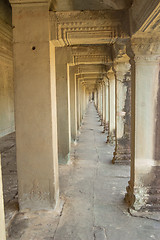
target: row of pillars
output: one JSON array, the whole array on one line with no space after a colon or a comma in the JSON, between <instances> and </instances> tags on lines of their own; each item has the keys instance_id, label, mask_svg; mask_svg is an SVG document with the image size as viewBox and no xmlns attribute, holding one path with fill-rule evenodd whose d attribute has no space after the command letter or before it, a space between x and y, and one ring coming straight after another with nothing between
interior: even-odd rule
<instances>
[{"instance_id":1,"label":"row of pillars","mask_svg":"<svg viewBox=\"0 0 160 240\"><path fill-rule=\"evenodd\" d=\"M160 100L160 62L157 54L150 53L146 56L140 52L135 51L135 55L130 57L121 58L119 62L115 60L112 69L108 71L105 79L100 83L95 91L95 104L99 114L101 122L104 126L104 131L107 130L107 142L116 144L112 163L131 164L131 174L129 184L125 198L126 201L130 207L137 211L160 211L160 190L159 186L160 180L159 170L160 152L159 146L160 142L159 108Z\"/></svg>"},{"instance_id":2,"label":"row of pillars","mask_svg":"<svg viewBox=\"0 0 160 240\"><path fill-rule=\"evenodd\" d=\"M131 159L130 147L131 115L131 76L130 65L124 62L115 65L114 68L110 69L107 73L105 78L99 83L97 88L94 93L95 97L95 105L99 114L101 120L101 124L104 128L103 132L107 131L107 138L106 143L115 143L115 149L113 158L112 163L124 163L129 164Z\"/></svg>"},{"instance_id":3,"label":"row of pillars","mask_svg":"<svg viewBox=\"0 0 160 240\"><path fill-rule=\"evenodd\" d=\"M89 100L89 93L83 83L83 79L78 78L76 74L71 74L70 71L74 71L68 63L67 47L60 48L56 48L50 38L49 20L48 1L30 3L30 1L23 3L15 0L11 0L13 20L14 66L15 104L16 128L16 143L19 205L21 210L28 209L36 210L43 209L53 209L58 205L59 195L58 157L60 161L68 161L70 152L71 140L76 141L77 132L80 128L85 109ZM107 74L105 83L95 93L95 102L101 118L102 122L108 130L108 134L107 141L115 141L115 150L113 162L130 160L130 150L131 152L131 177L127 191L126 198L128 202L135 210L148 209L159 209L160 195L159 183L160 139L159 107L160 101L159 58L153 53L154 47L145 57L145 52L140 52L145 48L139 48L135 53L133 45L131 57L126 61L115 62L113 68ZM129 102L131 93L131 113ZM129 144L131 139L131 149Z\"/></svg>"},{"instance_id":4,"label":"row of pillars","mask_svg":"<svg viewBox=\"0 0 160 240\"><path fill-rule=\"evenodd\" d=\"M59 201L59 188L58 161L65 163L69 162L70 154L71 142L76 140L82 121L89 98L89 93L82 81L73 74L71 74L72 68L68 63L67 54L67 47L56 48L50 39L49 12L49 8L48 1L35 1L33 4L29 1L22 2L11 0L12 8L13 40L14 62L15 111L16 135L16 153L18 181L18 197L20 210L31 209L29 210L51 209L55 209ZM2 191L0 195L3 199Z\"/></svg>"}]
</instances>

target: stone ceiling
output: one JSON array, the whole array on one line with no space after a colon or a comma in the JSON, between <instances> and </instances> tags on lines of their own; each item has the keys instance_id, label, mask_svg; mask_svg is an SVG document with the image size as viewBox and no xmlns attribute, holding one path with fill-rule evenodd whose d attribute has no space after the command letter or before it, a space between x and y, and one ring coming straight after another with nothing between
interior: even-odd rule
<instances>
[{"instance_id":1,"label":"stone ceiling","mask_svg":"<svg viewBox=\"0 0 160 240\"><path fill-rule=\"evenodd\" d=\"M105 10L109 9L120 10L125 9L130 7L133 1L134 0L64 0L54 0L54 10L57 11L61 11L80 10Z\"/></svg>"}]
</instances>

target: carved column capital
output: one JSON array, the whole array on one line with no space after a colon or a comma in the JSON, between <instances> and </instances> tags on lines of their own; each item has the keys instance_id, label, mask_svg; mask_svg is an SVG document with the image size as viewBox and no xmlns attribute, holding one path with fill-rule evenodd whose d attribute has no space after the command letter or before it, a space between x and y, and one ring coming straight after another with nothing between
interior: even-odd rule
<instances>
[{"instance_id":1,"label":"carved column capital","mask_svg":"<svg viewBox=\"0 0 160 240\"><path fill-rule=\"evenodd\" d=\"M129 61L125 62L115 62L114 65L114 70L115 70L117 74L118 72L121 76L122 73L122 75L126 73L126 72L130 70L130 65Z\"/></svg>"},{"instance_id":2,"label":"carved column capital","mask_svg":"<svg viewBox=\"0 0 160 240\"><path fill-rule=\"evenodd\" d=\"M104 85L107 86L108 86L108 82L109 82L108 78L105 78L104 81Z\"/></svg>"},{"instance_id":3,"label":"carved column capital","mask_svg":"<svg viewBox=\"0 0 160 240\"><path fill-rule=\"evenodd\" d=\"M107 78L110 80L115 78L114 72L111 70L107 72Z\"/></svg>"},{"instance_id":4,"label":"carved column capital","mask_svg":"<svg viewBox=\"0 0 160 240\"><path fill-rule=\"evenodd\" d=\"M133 51L134 55L134 59L136 63L151 62L151 61L156 62L160 60L160 37L159 37L151 38L133 38L131 41L131 47Z\"/></svg>"}]
</instances>

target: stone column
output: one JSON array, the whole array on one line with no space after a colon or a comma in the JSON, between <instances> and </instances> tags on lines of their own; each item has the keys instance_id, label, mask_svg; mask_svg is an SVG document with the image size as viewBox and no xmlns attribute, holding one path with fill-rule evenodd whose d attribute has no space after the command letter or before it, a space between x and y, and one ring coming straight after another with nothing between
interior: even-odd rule
<instances>
[{"instance_id":1,"label":"stone column","mask_svg":"<svg viewBox=\"0 0 160 240\"><path fill-rule=\"evenodd\" d=\"M123 59L119 59L122 61L114 63L114 68L116 79L116 89L115 87L116 95L116 102L115 107L116 105L115 114L116 120L115 139L115 149L113 158L112 163L122 163L127 164L129 163L131 158L130 147L130 135L131 123L130 119L131 113L131 85L130 70L129 57L127 56Z\"/></svg>"},{"instance_id":2,"label":"stone column","mask_svg":"<svg viewBox=\"0 0 160 240\"><path fill-rule=\"evenodd\" d=\"M105 122L106 118L106 89L105 80L103 80L102 85L102 116L101 125L105 126L104 127L103 132L105 132L106 120Z\"/></svg>"},{"instance_id":3,"label":"stone column","mask_svg":"<svg viewBox=\"0 0 160 240\"><path fill-rule=\"evenodd\" d=\"M76 91L77 95L76 93L77 97L77 130L80 131L80 81L78 76L76 76Z\"/></svg>"},{"instance_id":4,"label":"stone column","mask_svg":"<svg viewBox=\"0 0 160 240\"><path fill-rule=\"evenodd\" d=\"M98 113L98 84L96 87L96 109Z\"/></svg>"},{"instance_id":5,"label":"stone column","mask_svg":"<svg viewBox=\"0 0 160 240\"><path fill-rule=\"evenodd\" d=\"M2 182L2 178L1 165L1 154L0 157L0 239L5 240L6 240L5 224L4 208L3 192Z\"/></svg>"},{"instance_id":6,"label":"stone column","mask_svg":"<svg viewBox=\"0 0 160 240\"><path fill-rule=\"evenodd\" d=\"M82 85L82 119L84 117L85 111L85 87L83 83Z\"/></svg>"},{"instance_id":7,"label":"stone column","mask_svg":"<svg viewBox=\"0 0 160 240\"><path fill-rule=\"evenodd\" d=\"M105 79L105 83L106 97L106 108L105 123L105 131L108 131L109 121L109 82L107 78Z\"/></svg>"},{"instance_id":8,"label":"stone column","mask_svg":"<svg viewBox=\"0 0 160 240\"><path fill-rule=\"evenodd\" d=\"M57 119L58 139L58 155L59 163L67 163L70 159L71 136L70 119L70 96L69 91L70 93L69 84L69 73L68 75L69 68L67 65L67 48L65 47L59 47L61 48L56 48L56 60L55 58L56 64L56 81L57 101Z\"/></svg>"},{"instance_id":9,"label":"stone column","mask_svg":"<svg viewBox=\"0 0 160 240\"><path fill-rule=\"evenodd\" d=\"M132 39L132 49L135 55L131 60L132 87L131 85L132 103L131 123L132 131L132 142L131 149L132 153L131 164L131 178L127 189L126 200L131 208L137 211L143 212L154 211L160 211L160 139L160 58L159 60L160 52L160 48L158 44L159 40L153 38L149 39Z\"/></svg>"},{"instance_id":10,"label":"stone column","mask_svg":"<svg viewBox=\"0 0 160 240\"><path fill-rule=\"evenodd\" d=\"M87 108L89 101L89 92L86 88L86 108Z\"/></svg>"},{"instance_id":11,"label":"stone column","mask_svg":"<svg viewBox=\"0 0 160 240\"><path fill-rule=\"evenodd\" d=\"M80 88L79 87L80 91L79 94L80 102L80 126L82 122L83 112L83 93L82 84L80 80L80 86L79 84ZM82 79L82 81L83 81L83 80Z\"/></svg>"},{"instance_id":12,"label":"stone column","mask_svg":"<svg viewBox=\"0 0 160 240\"><path fill-rule=\"evenodd\" d=\"M97 90L95 90L94 93L94 101L96 109L97 109Z\"/></svg>"},{"instance_id":13,"label":"stone column","mask_svg":"<svg viewBox=\"0 0 160 240\"><path fill-rule=\"evenodd\" d=\"M70 66L69 69L70 88L70 110L71 118L70 116L71 122L71 138L73 142L75 142L77 137L77 94L76 87L77 89L76 82L76 75L75 75L77 72L77 67L75 66Z\"/></svg>"},{"instance_id":14,"label":"stone column","mask_svg":"<svg viewBox=\"0 0 160 240\"><path fill-rule=\"evenodd\" d=\"M57 125L55 72L54 68L55 64L55 50L49 38L49 8L47 0L40 3L38 0L30 1L32 0L11 0L12 8L13 26L14 70L15 102L16 126L16 139L18 179L18 189L19 205L21 210L26 209L54 209L57 203L59 195L58 172L57 147Z\"/></svg>"},{"instance_id":15,"label":"stone column","mask_svg":"<svg viewBox=\"0 0 160 240\"><path fill-rule=\"evenodd\" d=\"M100 119L100 123L102 119L102 83L99 83L98 90L98 112Z\"/></svg>"},{"instance_id":16,"label":"stone column","mask_svg":"<svg viewBox=\"0 0 160 240\"><path fill-rule=\"evenodd\" d=\"M112 70L107 73L107 74L109 81L109 128L108 126L109 130L108 131L107 142L113 143L115 139L115 76L113 71Z\"/></svg>"}]
</instances>

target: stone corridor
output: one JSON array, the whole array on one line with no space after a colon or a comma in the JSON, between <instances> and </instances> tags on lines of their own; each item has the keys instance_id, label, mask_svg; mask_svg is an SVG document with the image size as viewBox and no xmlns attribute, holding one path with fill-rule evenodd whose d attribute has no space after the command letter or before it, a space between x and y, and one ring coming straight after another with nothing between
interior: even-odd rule
<instances>
[{"instance_id":1,"label":"stone corridor","mask_svg":"<svg viewBox=\"0 0 160 240\"><path fill-rule=\"evenodd\" d=\"M106 143L106 133L102 133L103 128L100 125L99 117L93 103L89 103L85 116L83 120L77 145L72 145L71 158L71 163L67 165L59 165L60 183L60 193L61 199L56 211L21 212L17 214L11 225L8 240L84 240L147 240L151 239L160 240L160 221L139 217L134 217L130 215L124 201L125 189L129 181L130 170L128 165L114 165L111 163L113 154L113 146Z\"/></svg>"}]
</instances>

